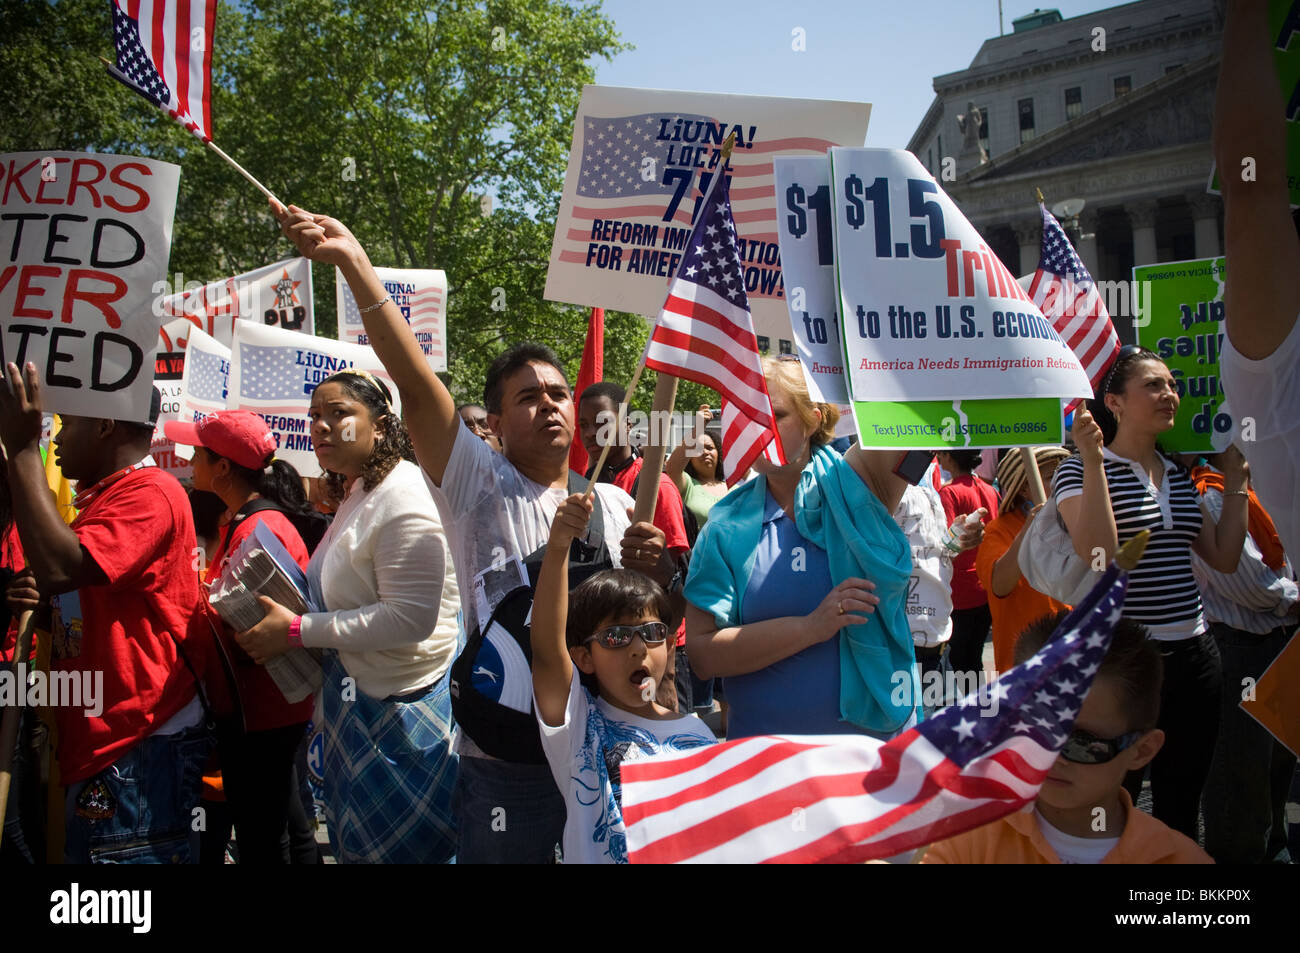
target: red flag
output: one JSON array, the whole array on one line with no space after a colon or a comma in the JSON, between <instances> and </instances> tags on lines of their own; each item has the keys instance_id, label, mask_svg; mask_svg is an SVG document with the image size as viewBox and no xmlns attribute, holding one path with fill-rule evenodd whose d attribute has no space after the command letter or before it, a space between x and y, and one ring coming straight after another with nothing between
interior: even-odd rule
<instances>
[{"instance_id":1,"label":"red flag","mask_svg":"<svg viewBox=\"0 0 1300 953\"><path fill-rule=\"evenodd\" d=\"M574 391L575 411L576 415L576 403L585 388L603 379L603 356L604 310L600 308L592 308L578 377ZM570 469L585 475L590 464L588 453L576 434L570 450L569 463Z\"/></svg>"}]
</instances>

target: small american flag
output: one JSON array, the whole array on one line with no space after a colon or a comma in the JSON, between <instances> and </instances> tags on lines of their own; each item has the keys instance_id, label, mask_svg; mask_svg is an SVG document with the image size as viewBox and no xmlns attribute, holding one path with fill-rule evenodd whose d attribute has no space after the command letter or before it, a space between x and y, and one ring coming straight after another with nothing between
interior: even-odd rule
<instances>
[{"instance_id":1,"label":"small american flag","mask_svg":"<svg viewBox=\"0 0 1300 953\"><path fill-rule=\"evenodd\" d=\"M753 325L737 245L726 176L717 176L704 200L705 207L692 232L682 260L647 345L646 367L713 388L722 396L726 481L732 486L770 444L775 444L778 461L784 463Z\"/></svg>"},{"instance_id":2,"label":"small american flag","mask_svg":"<svg viewBox=\"0 0 1300 953\"><path fill-rule=\"evenodd\" d=\"M1059 223L1047 209L1040 204L1043 219L1040 261L1029 288L1029 296L1076 356L1096 391L1121 346L1104 303L1092 279Z\"/></svg>"},{"instance_id":3,"label":"small american flag","mask_svg":"<svg viewBox=\"0 0 1300 953\"><path fill-rule=\"evenodd\" d=\"M284 410L301 413L306 412L302 404L309 397L315 385L309 379L309 362L316 352L290 347L256 345L243 342L238 346L241 375L240 398L258 402L285 401L292 403ZM258 410L278 409L258 406Z\"/></svg>"},{"instance_id":4,"label":"small american flag","mask_svg":"<svg viewBox=\"0 0 1300 953\"><path fill-rule=\"evenodd\" d=\"M108 68L113 76L148 99L205 142L211 140L210 85L212 45L217 0L113 0L112 11L117 66Z\"/></svg>"},{"instance_id":5,"label":"small american flag","mask_svg":"<svg viewBox=\"0 0 1300 953\"><path fill-rule=\"evenodd\" d=\"M1106 652L1123 604L1128 574L1113 563L1041 651L991 684L886 743L858 736L751 737L684 754L623 764L622 808L632 863L709 862L859 862L893 856L1001 818L1032 802L1072 730L1073 721Z\"/></svg>"},{"instance_id":6,"label":"small american flag","mask_svg":"<svg viewBox=\"0 0 1300 953\"><path fill-rule=\"evenodd\" d=\"M189 380L189 386L192 397L205 401L222 402L226 401L229 362L217 354L195 348L189 351L187 359L191 364Z\"/></svg>"}]
</instances>

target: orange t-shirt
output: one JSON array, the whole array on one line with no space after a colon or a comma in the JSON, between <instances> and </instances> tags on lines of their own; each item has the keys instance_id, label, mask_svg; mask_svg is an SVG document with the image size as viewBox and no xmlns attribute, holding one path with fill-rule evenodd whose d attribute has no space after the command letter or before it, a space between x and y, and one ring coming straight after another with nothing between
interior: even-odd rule
<instances>
[{"instance_id":1,"label":"orange t-shirt","mask_svg":"<svg viewBox=\"0 0 1300 953\"><path fill-rule=\"evenodd\" d=\"M998 672L1005 672L1013 666L1014 645L1020 634L1029 624L1044 615L1053 614L1068 607L1031 587L1022 575L1010 594L1000 598L993 593L992 578L994 563L1008 551L1026 521L1024 514L1016 509L1009 509L986 526L984 536L976 560L976 573L987 594L992 621L992 637L995 659L995 667Z\"/></svg>"},{"instance_id":2,"label":"orange t-shirt","mask_svg":"<svg viewBox=\"0 0 1300 953\"><path fill-rule=\"evenodd\" d=\"M1033 806L931 846L922 857L921 863L948 864L1060 864L1060 859L1044 837ZM1134 807L1128 792L1121 788L1120 795L1127 813L1124 827L1118 842L1102 860L1101 864L1210 864L1214 862L1194 841Z\"/></svg>"}]
</instances>

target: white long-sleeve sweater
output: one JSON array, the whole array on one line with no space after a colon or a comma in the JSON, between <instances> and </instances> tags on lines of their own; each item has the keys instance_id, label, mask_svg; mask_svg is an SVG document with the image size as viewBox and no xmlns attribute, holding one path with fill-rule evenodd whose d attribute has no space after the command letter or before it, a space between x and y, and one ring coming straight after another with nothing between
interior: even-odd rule
<instances>
[{"instance_id":1,"label":"white long-sleeve sweater","mask_svg":"<svg viewBox=\"0 0 1300 953\"><path fill-rule=\"evenodd\" d=\"M456 653L459 590L438 510L423 472L413 464L401 460L383 481L369 493L364 490L360 479L354 482L307 569L313 593L330 611L303 615L300 632L304 646L336 649L347 672L367 695L380 698L425 688L443 675Z\"/></svg>"}]
</instances>

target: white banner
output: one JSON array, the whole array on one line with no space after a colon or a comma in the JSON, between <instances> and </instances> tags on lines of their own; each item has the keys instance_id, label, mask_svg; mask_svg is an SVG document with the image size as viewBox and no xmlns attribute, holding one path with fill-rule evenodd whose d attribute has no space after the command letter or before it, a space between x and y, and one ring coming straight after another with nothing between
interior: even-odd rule
<instances>
[{"instance_id":1,"label":"white banner","mask_svg":"<svg viewBox=\"0 0 1300 953\"><path fill-rule=\"evenodd\" d=\"M160 298L156 305L156 312L164 321L182 317L227 346L232 345L234 320L241 319L314 335L314 308L310 260L301 257L281 261L241 274ZM165 290L166 282L160 282L156 290ZM160 337L160 348L168 345Z\"/></svg>"},{"instance_id":2,"label":"white banner","mask_svg":"<svg viewBox=\"0 0 1300 953\"><path fill-rule=\"evenodd\" d=\"M447 279L444 270L375 267L376 272L386 291L402 312L412 329L433 371L447 371L446 315ZM338 314L338 340L361 345L369 344L357 303L341 272L336 269L336 298Z\"/></svg>"},{"instance_id":3,"label":"white banner","mask_svg":"<svg viewBox=\"0 0 1300 953\"><path fill-rule=\"evenodd\" d=\"M1092 393L1086 376L1074 354L915 156L900 149L831 149L835 253L851 397L856 401L907 401L1077 397Z\"/></svg>"},{"instance_id":4,"label":"white banner","mask_svg":"<svg viewBox=\"0 0 1300 953\"><path fill-rule=\"evenodd\" d=\"M725 137L734 131L738 139L726 169L749 302L758 335L773 334L787 325L777 234L772 160L775 155L822 155L833 145L858 145L864 141L871 109L870 104L611 87L586 86L575 122L570 157L552 247L544 297L555 301L627 311L654 318L663 304L667 281L676 271L704 194L717 170Z\"/></svg>"},{"instance_id":5,"label":"white banner","mask_svg":"<svg viewBox=\"0 0 1300 953\"><path fill-rule=\"evenodd\" d=\"M778 157L774 160L778 237L786 287L785 297L793 338L812 400L837 404L843 415L837 431L847 434L855 431L844 369L844 351L837 307L830 191L830 165L826 156Z\"/></svg>"},{"instance_id":6,"label":"white banner","mask_svg":"<svg viewBox=\"0 0 1300 953\"><path fill-rule=\"evenodd\" d=\"M149 416L153 370L151 363L160 322L150 307L151 287L166 274L179 174L178 166L132 156L62 152L27 152L0 156L0 247L7 255L0 263L0 362L33 362L39 371L45 409L56 413L144 421Z\"/></svg>"},{"instance_id":7,"label":"white banner","mask_svg":"<svg viewBox=\"0 0 1300 953\"><path fill-rule=\"evenodd\" d=\"M367 370L384 381L390 389L398 412L396 387L371 348L237 320L235 325L227 407L258 412L266 421L277 441L277 456L290 462L302 476L314 477L322 474L310 436L309 410L312 392L320 382L341 370L351 367Z\"/></svg>"}]
</instances>

